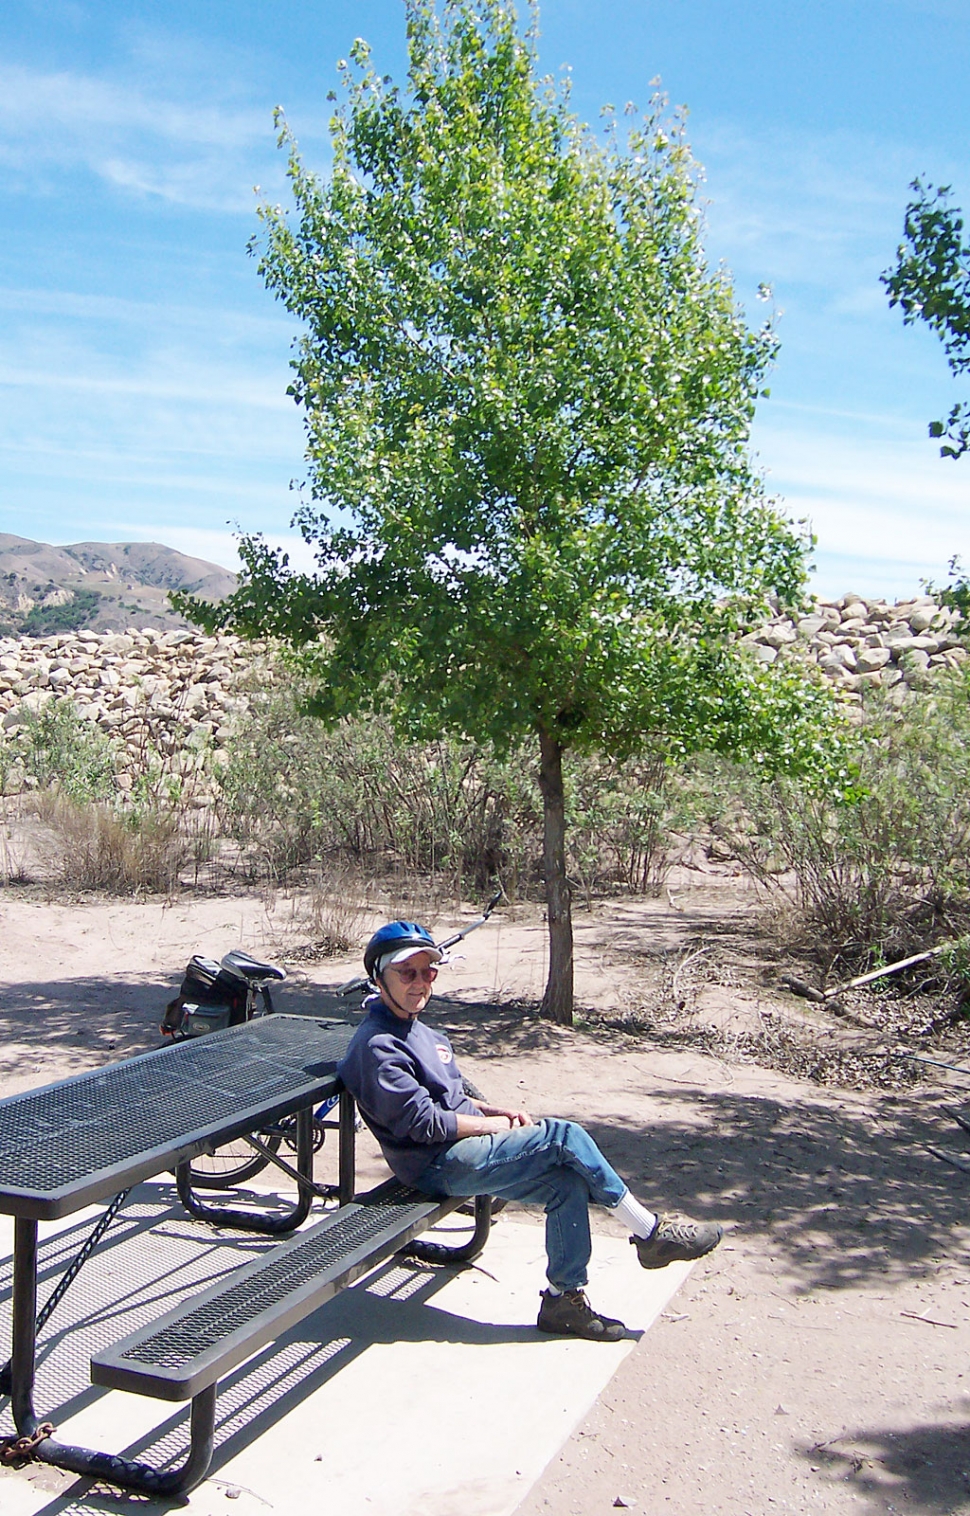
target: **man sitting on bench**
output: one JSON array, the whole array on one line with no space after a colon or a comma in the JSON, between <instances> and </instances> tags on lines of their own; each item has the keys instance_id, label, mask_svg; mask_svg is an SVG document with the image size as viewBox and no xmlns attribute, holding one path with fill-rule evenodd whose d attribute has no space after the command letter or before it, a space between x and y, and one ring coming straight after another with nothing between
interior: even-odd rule
<instances>
[{"instance_id":1,"label":"man sitting on bench","mask_svg":"<svg viewBox=\"0 0 970 1516\"><path fill-rule=\"evenodd\" d=\"M624 1324L593 1311L584 1293L591 1247L588 1207L591 1202L615 1211L629 1227L640 1265L649 1270L701 1257L717 1246L723 1234L720 1225L658 1216L638 1203L581 1125L557 1118L534 1120L527 1112L495 1107L467 1097L448 1037L418 1020L428 1003L442 955L425 927L400 920L381 927L366 945L364 968L379 992L365 1002L366 1015L337 1070L377 1140L392 1171L400 1181L427 1194L470 1197L480 1195L542 1204L546 1212L547 1289L543 1291L537 1326L543 1332L614 1342L626 1334Z\"/></svg>"}]
</instances>

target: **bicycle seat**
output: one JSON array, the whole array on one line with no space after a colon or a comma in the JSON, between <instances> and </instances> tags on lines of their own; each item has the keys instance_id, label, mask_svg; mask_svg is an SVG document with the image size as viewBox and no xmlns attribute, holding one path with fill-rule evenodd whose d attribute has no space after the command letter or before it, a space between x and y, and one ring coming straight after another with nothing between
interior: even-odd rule
<instances>
[{"instance_id":1,"label":"bicycle seat","mask_svg":"<svg viewBox=\"0 0 970 1516\"><path fill-rule=\"evenodd\" d=\"M261 980L283 980L287 977L284 969L256 960L248 954L240 950L232 950L222 957L221 967L227 972L248 982L257 982Z\"/></svg>"}]
</instances>

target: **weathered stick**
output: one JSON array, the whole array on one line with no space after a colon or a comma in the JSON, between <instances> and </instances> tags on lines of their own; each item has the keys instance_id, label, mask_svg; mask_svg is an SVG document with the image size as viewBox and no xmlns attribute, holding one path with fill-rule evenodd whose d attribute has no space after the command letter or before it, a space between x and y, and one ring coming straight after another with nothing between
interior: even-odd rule
<instances>
[{"instance_id":1,"label":"weathered stick","mask_svg":"<svg viewBox=\"0 0 970 1516\"><path fill-rule=\"evenodd\" d=\"M679 964L673 975L671 983L671 995L675 1000L679 990L681 973L688 965L713 950L707 947L702 947L684 958Z\"/></svg>"},{"instance_id":2,"label":"weathered stick","mask_svg":"<svg viewBox=\"0 0 970 1516\"><path fill-rule=\"evenodd\" d=\"M827 1000L847 990L852 989L886 976L893 974L906 968L928 960L941 952L952 943L946 943L881 968L856 977L834 988L823 992Z\"/></svg>"},{"instance_id":3,"label":"weathered stick","mask_svg":"<svg viewBox=\"0 0 970 1516\"><path fill-rule=\"evenodd\" d=\"M901 1311L900 1316L936 1326L957 1329L957 1324L946 1322L928 1316L907 1311Z\"/></svg>"},{"instance_id":4,"label":"weathered stick","mask_svg":"<svg viewBox=\"0 0 970 1516\"><path fill-rule=\"evenodd\" d=\"M905 1049L897 1048L893 1056L902 1057L920 1063L965 1075L970 1077L970 1069L949 1063L931 1059L912 1053Z\"/></svg>"},{"instance_id":5,"label":"weathered stick","mask_svg":"<svg viewBox=\"0 0 970 1516\"><path fill-rule=\"evenodd\" d=\"M815 1003L823 1003L836 997L848 990L856 988L930 959L954 944L948 942L928 950L856 977L827 990L819 990L794 976L786 974L781 976L781 980L796 994Z\"/></svg>"},{"instance_id":6,"label":"weathered stick","mask_svg":"<svg viewBox=\"0 0 970 1516\"><path fill-rule=\"evenodd\" d=\"M942 1160L963 1171L970 1173L970 1158L932 1146L927 1145L927 1150Z\"/></svg>"},{"instance_id":7,"label":"weathered stick","mask_svg":"<svg viewBox=\"0 0 970 1516\"><path fill-rule=\"evenodd\" d=\"M797 995L816 1003L824 1003L826 999L825 993L793 975L783 974L780 981L789 988Z\"/></svg>"}]
</instances>

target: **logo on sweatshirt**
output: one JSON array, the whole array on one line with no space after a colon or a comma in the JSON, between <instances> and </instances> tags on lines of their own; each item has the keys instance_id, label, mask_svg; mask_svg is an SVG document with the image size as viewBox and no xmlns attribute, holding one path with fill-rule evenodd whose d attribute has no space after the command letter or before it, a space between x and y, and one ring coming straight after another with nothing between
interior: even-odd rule
<instances>
[{"instance_id":1,"label":"logo on sweatshirt","mask_svg":"<svg viewBox=\"0 0 970 1516\"><path fill-rule=\"evenodd\" d=\"M451 1062L453 1058L453 1053L450 1047L445 1044L436 1044L436 1049L440 1059L443 1064L447 1064Z\"/></svg>"}]
</instances>

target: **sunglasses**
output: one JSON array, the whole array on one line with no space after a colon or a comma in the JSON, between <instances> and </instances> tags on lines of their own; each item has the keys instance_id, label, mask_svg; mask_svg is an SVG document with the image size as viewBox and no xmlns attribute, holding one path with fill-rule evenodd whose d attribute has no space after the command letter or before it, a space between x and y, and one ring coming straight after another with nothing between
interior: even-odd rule
<instances>
[{"instance_id":1,"label":"sunglasses","mask_svg":"<svg viewBox=\"0 0 970 1516\"><path fill-rule=\"evenodd\" d=\"M425 982L432 983L438 975L438 966L430 966L423 968L410 967L406 965L402 966L392 965L394 971L405 984L410 984L419 978Z\"/></svg>"}]
</instances>

